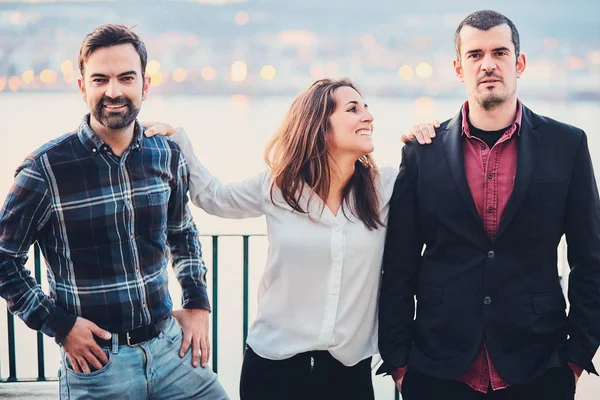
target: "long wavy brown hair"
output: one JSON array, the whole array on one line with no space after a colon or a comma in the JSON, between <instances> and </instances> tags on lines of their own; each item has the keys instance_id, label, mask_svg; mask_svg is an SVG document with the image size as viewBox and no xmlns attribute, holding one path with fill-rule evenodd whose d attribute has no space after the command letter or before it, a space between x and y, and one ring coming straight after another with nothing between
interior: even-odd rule
<instances>
[{"instance_id":1,"label":"long wavy brown hair","mask_svg":"<svg viewBox=\"0 0 600 400\"><path fill-rule=\"evenodd\" d=\"M336 107L334 92L338 88L347 86L361 93L349 79L334 80L330 79L322 79L315 82L305 91L298 95L291 105L282 124L267 146L265 152L265 160L271 169L273 179L271 187L271 200L274 204L273 191L276 187L281 191L284 201L294 210L301 213L306 213L299 203L304 186L308 185L323 201L329 196L331 175L329 153L326 137L330 131L330 118ZM362 222L370 231L384 226L379 216L379 197L375 188L378 172L375 163L370 155L366 155L356 160L354 173L342 190L342 212L348 217L347 211Z\"/></svg>"}]
</instances>

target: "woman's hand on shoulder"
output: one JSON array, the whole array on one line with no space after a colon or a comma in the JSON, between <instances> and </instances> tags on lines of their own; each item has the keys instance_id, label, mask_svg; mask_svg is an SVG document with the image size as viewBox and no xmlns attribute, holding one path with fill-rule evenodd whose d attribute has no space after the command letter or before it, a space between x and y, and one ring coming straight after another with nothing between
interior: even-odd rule
<instances>
[{"instance_id":1,"label":"woman's hand on shoulder","mask_svg":"<svg viewBox=\"0 0 600 400\"><path fill-rule=\"evenodd\" d=\"M151 137L155 135L169 136L173 135L177 130L168 123L156 122L142 121L141 123L143 128L146 128L144 133L147 137Z\"/></svg>"},{"instance_id":2,"label":"woman's hand on shoulder","mask_svg":"<svg viewBox=\"0 0 600 400\"><path fill-rule=\"evenodd\" d=\"M402 143L407 143L416 138L419 144L430 144L435 136L435 128L440 128L440 124L436 119L435 121L428 123L419 124L414 126L409 133L401 136Z\"/></svg>"}]
</instances>

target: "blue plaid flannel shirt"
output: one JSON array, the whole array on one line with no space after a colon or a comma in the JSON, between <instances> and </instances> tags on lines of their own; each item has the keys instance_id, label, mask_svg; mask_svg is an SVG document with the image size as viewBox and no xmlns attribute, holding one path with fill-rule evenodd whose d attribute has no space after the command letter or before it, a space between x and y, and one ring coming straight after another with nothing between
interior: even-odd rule
<instances>
[{"instance_id":1,"label":"blue plaid flannel shirt","mask_svg":"<svg viewBox=\"0 0 600 400\"><path fill-rule=\"evenodd\" d=\"M210 309L206 288L206 268L202 258L199 236L187 206L187 195L189 172L184 157L175 143L161 136L145 137L141 125L136 121L134 140L120 158L90 129L88 114L76 131L49 142L30 155L18 169L14 183L0 211L0 295L7 300L10 311L21 318L28 326L53 337L60 343L71 329L77 316L85 317L110 332L123 332L163 320L171 314L172 304L167 285L167 266L171 255L176 275L182 287L184 308ZM46 295L25 266L28 250L37 240L47 264L50 294Z\"/></svg>"}]
</instances>

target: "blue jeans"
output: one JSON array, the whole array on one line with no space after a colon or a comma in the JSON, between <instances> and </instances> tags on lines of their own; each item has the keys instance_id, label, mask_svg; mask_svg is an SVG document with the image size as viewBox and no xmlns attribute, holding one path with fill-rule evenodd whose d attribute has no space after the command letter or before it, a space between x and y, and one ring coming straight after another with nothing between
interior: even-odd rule
<instances>
[{"instance_id":1,"label":"blue jeans","mask_svg":"<svg viewBox=\"0 0 600 400\"><path fill-rule=\"evenodd\" d=\"M218 381L216 375L208 365L204 368L199 366L194 368L191 362L191 346L183 358L178 357L183 335L180 327L175 318L172 317L158 337L136 346L119 346L117 336L113 335L113 348L103 347L109 359L108 363L101 369L88 374L75 372L61 347L62 362L59 372L60 400L97 399L166 399L170 400L186 399L228 400L228 397Z\"/></svg>"}]
</instances>

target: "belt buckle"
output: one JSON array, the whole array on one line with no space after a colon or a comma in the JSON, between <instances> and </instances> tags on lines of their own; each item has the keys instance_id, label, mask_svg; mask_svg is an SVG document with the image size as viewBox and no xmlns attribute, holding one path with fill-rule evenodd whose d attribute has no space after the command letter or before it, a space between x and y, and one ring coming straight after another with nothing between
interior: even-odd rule
<instances>
[{"instance_id":1,"label":"belt buckle","mask_svg":"<svg viewBox=\"0 0 600 400\"><path fill-rule=\"evenodd\" d=\"M128 346L132 346L131 341L131 337L129 332L126 333L127 344Z\"/></svg>"}]
</instances>

